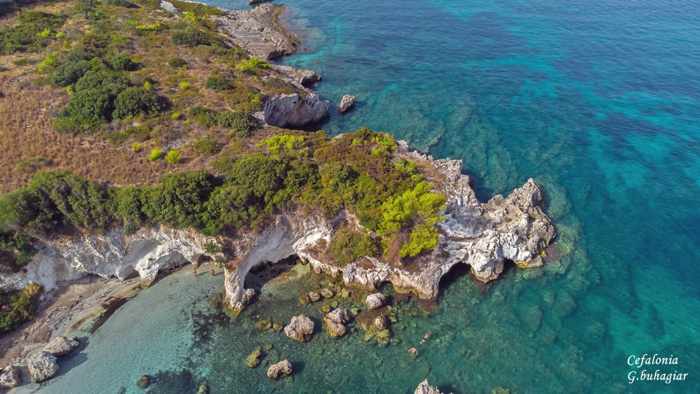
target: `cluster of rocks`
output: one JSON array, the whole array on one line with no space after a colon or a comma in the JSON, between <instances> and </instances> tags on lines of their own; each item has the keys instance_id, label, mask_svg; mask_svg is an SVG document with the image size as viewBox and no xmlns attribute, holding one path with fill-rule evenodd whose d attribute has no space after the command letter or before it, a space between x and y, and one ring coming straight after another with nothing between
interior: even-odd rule
<instances>
[{"instance_id":1,"label":"cluster of rocks","mask_svg":"<svg viewBox=\"0 0 700 394\"><path fill-rule=\"evenodd\" d=\"M269 379L277 380L281 378L287 377L293 375L293 365L289 360L285 359L277 363L270 365L266 373Z\"/></svg>"},{"instance_id":2,"label":"cluster of rocks","mask_svg":"<svg viewBox=\"0 0 700 394\"><path fill-rule=\"evenodd\" d=\"M29 353L24 359L4 368L0 373L0 387L11 388L16 387L28 382L39 383L47 380L55 376L59 369L58 359L69 354L77 348L81 344L76 339L61 336L57 336L44 346Z\"/></svg>"},{"instance_id":3,"label":"cluster of rocks","mask_svg":"<svg viewBox=\"0 0 700 394\"><path fill-rule=\"evenodd\" d=\"M430 385L427 379L425 379L417 386L414 392L414 394L443 394L438 388Z\"/></svg>"},{"instance_id":4,"label":"cluster of rocks","mask_svg":"<svg viewBox=\"0 0 700 394\"><path fill-rule=\"evenodd\" d=\"M328 335L332 337L342 337L347 333L348 329L346 325L351 321L351 317L350 313L347 309L343 308L337 308L326 314L323 319Z\"/></svg>"}]
</instances>

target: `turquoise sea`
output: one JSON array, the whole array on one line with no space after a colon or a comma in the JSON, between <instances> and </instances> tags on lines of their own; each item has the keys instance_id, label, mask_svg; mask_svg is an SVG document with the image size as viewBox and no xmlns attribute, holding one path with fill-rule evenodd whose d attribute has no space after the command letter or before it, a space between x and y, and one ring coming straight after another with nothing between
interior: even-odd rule
<instances>
[{"instance_id":1,"label":"turquoise sea","mask_svg":"<svg viewBox=\"0 0 700 394\"><path fill-rule=\"evenodd\" d=\"M268 284L259 303L236 321L215 314L208 302L209 295L221 290L221 277L181 272L165 278L120 309L90 340L89 345L62 370L62 376L40 390L47 393L97 393L140 392L135 383L140 374L159 374L149 393L193 393L200 382L207 381L213 393L410 393L424 377L448 393L489 393L498 386L516 393L700 393L700 30L700 3L687 0L522 1L416 0L288 0L292 22L305 39L306 52L287 58L283 62L316 70L324 77L316 90L336 103L344 93L360 97L354 112L344 116L335 114L324 127L331 134L364 126L386 131L438 157L461 158L482 200L515 188L532 176L546 189L549 213L558 225L557 253L542 270L511 271L490 286L478 286L467 275L456 273L446 281L438 306L428 309L406 302L394 328L396 342L384 348L364 343L360 333L335 341L322 334L305 345L293 343L278 334L256 332L251 317L259 315L282 320L313 307L300 307L295 298L309 277L298 271L298 280ZM688 372L686 381L669 383L629 382L629 357L646 353L677 357L678 365L663 367L661 372ZM270 383L261 367L250 371L242 361L258 344L273 344L268 361L287 356L299 369L293 379ZM212 4L232 8L247 6L241 1L215 0ZM406 351L415 345L420 355L414 361ZM433 333L429 340L419 343L426 332Z\"/></svg>"}]
</instances>

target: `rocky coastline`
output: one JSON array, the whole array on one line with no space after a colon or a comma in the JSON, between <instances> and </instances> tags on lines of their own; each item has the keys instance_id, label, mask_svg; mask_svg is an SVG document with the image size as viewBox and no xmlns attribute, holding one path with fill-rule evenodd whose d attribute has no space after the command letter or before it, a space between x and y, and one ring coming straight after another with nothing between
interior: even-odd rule
<instances>
[{"instance_id":1,"label":"rocky coastline","mask_svg":"<svg viewBox=\"0 0 700 394\"><path fill-rule=\"evenodd\" d=\"M18 290L32 282L40 284L47 293L39 318L3 339L4 353L0 355L0 373L19 382L44 380L57 371L57 358L65 354L47 352L45 345L65 336L67 342L73 344L72 336L80 333L87 335L102 324L116 308L138 293L139 288L152 284L160 274L191 264L196 268L202 264L223 265L224 304L238 312L252 300L251 290L244 287L246 275L259 264L279 261L294 255L311 265L314 271L340 279L346 285L373 290L386 283L391 283L397 292L411 293L422 299L437 299L441 280L456 264L467 264L475 280L487 282L497 279L510 262L521 268L541 267L546 249L557 235L554 226L543 210L544 199L541 188L531 179L505 197L498 195L483 203L478 200L467 175L462 174L461 160L438 159L410 149L406 142L400 142L397 155L416 162L434 174L434 182L448 198L443 220L439 225L439 244L432 252L399 264L365 256L344 266L335 265L327 256L330 241L337 229L344 225L360 226L350 212L344 212L330 219L318 213L297 210L277 214L260 230L241 233L234 239L204 236L192 230L177 230L163 226L141 229L129 235L119 227L102 234L85 233L44 240L30 263L20 273L0 275L0 291ZM262 4L248 11L230 11L216 19L219 29L229 41L259 58L269 60L296 52L299 45L298 38L288 31L280 20L284 7L268 4ZM302 129L322 121L328 114L331 105L314 94L311 88L321 78L315 72L272 64L277 78L294 83L300 94L274 96L267 99L260 119L272 126ZM348 317L329 314L324 321L329 330L342 337ZM276 377L291 374L291 367L284 364L284 373L271 373ZM343 112L352 106L354 98L344 99ZM35 375L31 373L31 365L43 366Z\"/></svg>"}]
</instances>

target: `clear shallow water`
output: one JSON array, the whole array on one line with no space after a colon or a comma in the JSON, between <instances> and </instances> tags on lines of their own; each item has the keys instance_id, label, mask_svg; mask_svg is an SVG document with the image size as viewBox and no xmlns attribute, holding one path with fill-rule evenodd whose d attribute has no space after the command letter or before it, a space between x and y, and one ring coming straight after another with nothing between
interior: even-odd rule
<instances>
[{"instance_id":1,"label":"clear shallow water","mask_svg":"<svg viewBox=\"0 0 700 394\"><path fill-rule=\"evenodd\" d=\"M96 387L136 389L133 382L141 373L186 369L195 375L163 378L190 393L192 382L207 378L214 392L409 392L426 376L435 384L458 393L487 392L498 385L519 392L700 392L700 306L698 232L700 221L700 83L700 9L696 2L554 1L328 1L292 0L293 20L303 27L309 52L288 58L284 62L320 71L324 78L317 91L336 102L345 93L359 95L360 103L350 115L333 117L325 129L333 133L365 126L390 132L440 157L462 158L482 199L508 191L532 177L544 186L560 235L557 247L562 257L540 270L510 272L500 281L482 290L463 275L450 282L435 312L404 320L405 329L397 332L400 344L381 349L364 344L359 335L337 342L320 335L304 347L270 334L259 335L245 318L229 323L210 316L206 296L220 287L220 278L194 280L191 276L167 278L118 311L83 352L88 358L47 388L46 392L95 392ZM678 356L678 371L690 372L687 383L627 385L627 356L647 352ZM271 384L260 369L249 371L241 361L258 343L267 343L304 367L293 380ZM276 313L283 318L299 312L295 295L286 301L278 292ZM433 331L432 339L419 347L420 357L413 362L406 352L427 331ZM144 334L132 328L164 332L139 343ZM272 313L271 301L257 306L264 313ZM218 6L241 7L241 2L216 2ZM176 297L164 297L171 287Z\"/></svg>"}]
</instances>

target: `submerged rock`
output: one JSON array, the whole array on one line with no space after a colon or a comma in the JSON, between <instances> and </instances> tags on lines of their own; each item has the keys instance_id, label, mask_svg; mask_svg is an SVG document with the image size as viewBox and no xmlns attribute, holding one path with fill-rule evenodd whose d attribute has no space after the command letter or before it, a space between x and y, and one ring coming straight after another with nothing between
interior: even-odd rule
<instances>
[{"instance_id":1,"label":"submerged rock","mask_svg":"<svg viewBox=\"0 0 700 394\"><path fill-rule=\"evenodd\" d=\"M386 297L381 293L374 293L367 296L365 302L365 303L370 311L371 310L377 309L385 305L386 301Z\"/></svg>"},{"instance_id":2,"label":"submerged rock","mask_svg":"<svg viewBox=\"0 0 700 394\"><path fill-rule=\"evenodd\" d=\"M44 346L43 350L55 356L63 356L70 353L77 348L80 344L77 340L73 338L69 338L62 336L57 336L52 339L49 343Z\"/></svg>"},{"instance_id":3,"label":"submerged rock","mask_svg":"<svg viewBox=\"0 0 700 394\"><path fill-rule=\"evenodd\" d=\"M314 323L311 319L306 316L304 314L292 317L290 323L284 328L284 332L286 336L290 338L301 342L305 342L311 339L313 335L314 331Z\"/></svg>"},{"instance_id":4,"label":"submerged rock","mask_svg":"<svg viewBox=\"0 0 700 394\"><path fill-rule=\"evenodd\" d=\"M328 116L329 104L325 101L320 99L318 95L314 94L310 94L303 96L297 93L291 94L283 94L272 96L266 100L263 109L265 122L270 125L285 128L302 129L319 124L322 120Z\"/></svg>"},{"instance_id":5,"label":"submerged rock","mask_svg":"<svg viewBox=\"0 0 700 394\"><path fill-rule=\"evenodd\" d=\"M427 379L425 379L417 386L414 392L414 394L442 394L444 393L440 392L438 388L430 385Z\"/></svg>"},{"instance_id":6,"label":"submerged rock","mask_svg":"<svg viewBox=\"0 0 700 394\"><path fill-rule=\"evenodd\" d=\"M56 357L50 353L42 351L38 352L35 352L25 359L25 361L31 380L36 383L42 382L51 378L58 372L59 368Z\"/></svg>"},{"instance_id":7,"label":"submerged rock","mask_svg":"<svg viewBox=\"0 0 700 394\"><path fill-rule=\"evenodd\" d=\"M257 347L256 349L247 356L245 362L247 367L251 368L255 368L259 365L262 360L264 356L264 355L263 351L261 347Z\"/></svg>"},{"instance_id":8,"label":"submerged rock","mask_svg":"<svg viewBox=\"0 0 700 394\"><path fill-rule=\"evenodd\" d=\"M329 336L334 337L340 337L344 336L347 332L347 327L345 326L350 320L350 315L347 309L343 308L337 308L330 312L324 316L324 321L327 332Z\"/></svg>"},{"instance_id":9,"label":"submerged rock","mask_svg":"<svg viewBox=\"0 0 700 394\"><path fill-rule=\"evenodd\" d=\"M384 315L379 315L374 319L373 323L375 328L379 330L383 330L388 328L389 324L389 319Z\"/></svg>"},{"instance_id":10,"label":"submerged rock","mask_svg":"<svg viewBox=\"0 0 700 394\"><path fill-rule=\"evenodd\" d=\"M348 111L354 105L356 101L356 97L351 95L343 95L338 106L338 111L342 113L344 113Z\"/></svg>"},{"instance_id":11,"label":"submerged rock","mask_svg":"<svg viewBox=\"0 0 700 394\"><path fill-rule=\"evenodd\" d=\"M144 389L148 388L151 384L152 378L148 375L143 375L137 380L136 384L138 388Z\"/></svg>"},{"instance_id":12,"label":"submerged rock","mask_svg":"<svg viewBox=\"0 0 700 394\"><path fill-rule=\"evenodd\" d=\"M271 379L277 380L277 379L293 375L293 367L291 363L286 359L271 365L268 369L266 375Z\"/></svg>"},{"instance_id":13,"label":"submerged rock","mask_svg":"<svg viewBox=\"0 0 700 394\"><path fill-rule=\"evenodd\" d=\"M0 374L0 387L9 388L13 388L18 386L22 384L22 380L21 375L20 368L14 365L11 365L2 370Z\"/></svg>"}]
</instances>

